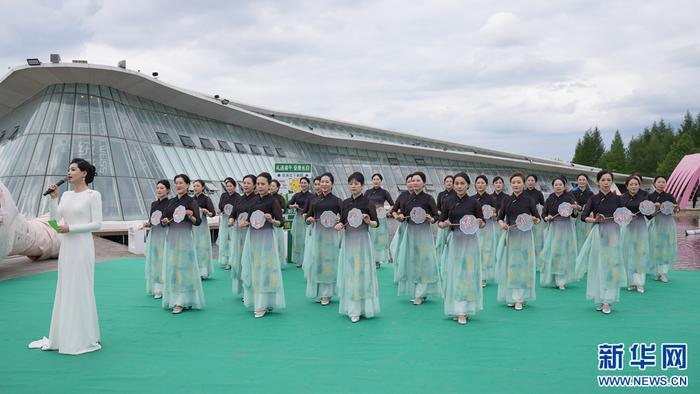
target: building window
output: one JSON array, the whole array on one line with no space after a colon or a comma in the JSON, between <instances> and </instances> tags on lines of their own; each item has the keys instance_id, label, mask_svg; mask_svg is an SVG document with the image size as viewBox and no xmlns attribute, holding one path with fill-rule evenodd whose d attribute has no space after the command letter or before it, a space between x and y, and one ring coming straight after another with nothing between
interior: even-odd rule
<instances>
[{"instance_id":1,"label":"building window","mask_svg":"<svg viewBox=\"0 0 700 394\"><path fill-rule=\"evenodd\" d=\"M392 157L388 157L388 161L390 165L400 165L399 160L396 158Z\"/></svg>"},{"instance_id":2,"label":"building window","mask_svg":"<svg viewBox=\"0 0 700 394\"><path fill-rule=\"evenodd\" d=\"M230 146L226 141L218 140L217 139L220 149L223 151L227 152L231 152L232 150Z\"/></svg>"},{"instance_id":3,"label":"building window","mask_svg":"<svg viewBox=\"0 0 700 394\"><path fill-rule=\"evenodd\" d=\"M263 146L263 149L266 155L270 156L274 156L274 153L271 147L267 146Z\"/></svg>"},{"instance_id":4,"label":"building window","mask_svg":"<svg viewBox=\"0 0 700 394\"><path fill-rule=\"evenodd\" d=\"M282 148L275 148L276 151L278 156L281 157L286 157L286 154Z\"/></svg>"},{"instance_id":5,"label":"building window","mask_svg":"<svg viewBox=\"0 0 700 394\"><path fill-rule=\"evenodd\" d=\"M217 149L216 148L209 139L200 137L199 139L201 144L204 149L213 150Z\"/></svg>"},{"instance_id":6,"label":"building window","mask_svg":"<svg viewBox=\"0 0 700 394\"><path fill-rule=\"evenodd\" d=\"M185 147L196 148L196 146L194 142L191 137L182 135L179 135L180 139L182 143Z\"/></svg>"},{"instance_id":7,"label":"building window","mask_svg":"<svg viewBox=\"0 0 700 394\"><path fill-rule=\"evenodd\" d=\"M19 126L15 126L13 130L8 134L7 139L9 140L13 140L17 135L19 131L20 126L18 125Z\"/></svg>"},{"instance_id":8,"label":"building window","mask_svg":"<svg viewBox=\"0 0 700 394\"><path fill-rule=\"evenodd\" d=\"M422 158L415 158L415 161L417 165L424 165L426 164L424 159Z\"/></svg>"},{"instance_id":9,"label":"building window","mask_svg":"<svg viewBox=\"0 0 700 394\"><path fill-rule=\"evenodd\" d=\"M258 145L251 144L249 145L251 153L258 155L262 154L261 153L260 149L256 146Z\"/></svg>"},{"instance_id":10,"label":"building window","mask_svg":"<svg viewBox=\"0 0 700 394\"><path fill-rule=\"evenodd\" d=\"M157 137L160 143L164 145L170 145L170 146L174 145L174 141L171 138L167 133L157 132L156 133Z\"/></svg>"},{"instance_id":11,"label":"building window","mask_svg":"<svg viewBox=\"0 0 700 394\"><path fill-rule=\"evenodd\" d=\"M236 149L238 153L248 153L245 147L242 143L234 143Z\"/></svg>"}]
</instances>

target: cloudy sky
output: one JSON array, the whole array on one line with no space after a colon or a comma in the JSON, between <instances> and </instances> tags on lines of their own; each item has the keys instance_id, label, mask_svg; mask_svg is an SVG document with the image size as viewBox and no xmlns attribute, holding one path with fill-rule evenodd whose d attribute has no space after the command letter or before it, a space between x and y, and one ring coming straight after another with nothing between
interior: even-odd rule
<instances>
[{"instance_id":1,"label":"cloudy sky","mask_svg":"<svg viewBox=\"0 0 700 394\"><path fill-rule=\"evenodd\" d=\"M128 68L159 72L163 81L196 91L218 94L239 101L284 111L297 112L549 158L571 159L577 140L586 129L598 125L608 143L617 128L626 141L656 119L664 118L677 127L685 111L700 112L700 4L696 1L377 1L141 1L28 1L0 0L0 67L16 66L33 56L48 62L49 53L61 53L63 60L86 59L92 63L113 65L126 58Z\"/></svg>"}]
</instances>

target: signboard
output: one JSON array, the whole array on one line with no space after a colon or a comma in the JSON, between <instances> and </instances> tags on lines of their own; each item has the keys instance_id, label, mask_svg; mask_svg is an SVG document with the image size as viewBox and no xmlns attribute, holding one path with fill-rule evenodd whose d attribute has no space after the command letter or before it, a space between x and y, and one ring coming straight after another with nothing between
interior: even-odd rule
<instances>
[{"instance_id":1,"label":"signboard","mask_svg":"<svg viewBox=\"0 0 700 394\"><path fill-rule=\"evenodd\" d=\"M300 180L303 176L311 179L312 173L312 165L308 163L275 163L273 178L278 180L280 183L280 187L278 194L282 195L288 202L291 198L293 194L301 191Z\"/></svg>"}]
</instances>

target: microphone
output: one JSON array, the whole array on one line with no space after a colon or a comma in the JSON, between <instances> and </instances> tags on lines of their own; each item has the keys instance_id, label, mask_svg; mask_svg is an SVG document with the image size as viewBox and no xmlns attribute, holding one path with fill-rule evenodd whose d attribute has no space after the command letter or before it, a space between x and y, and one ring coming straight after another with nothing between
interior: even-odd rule
<instances>
[{"instance_id":1,"label":"microphone","mask_svg":"<svg viewBox=\"0 0 700 394\"><path fill-rule=\"evenodd\" d=\"M56 191L67 179L67 177L64 178L55 183L56 187ZM46 196L50 194L54 190L50 189L47 189L43 194L43 196Z\"/></svg>"}]
</instances>

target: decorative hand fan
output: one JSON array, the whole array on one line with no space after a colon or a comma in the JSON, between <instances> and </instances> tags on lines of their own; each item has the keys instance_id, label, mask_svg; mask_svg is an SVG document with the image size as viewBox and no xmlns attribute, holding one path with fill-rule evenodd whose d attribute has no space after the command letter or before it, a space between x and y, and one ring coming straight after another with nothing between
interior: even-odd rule
<instances>
[{"instance_id":1,"label":"decorative hand fan","mask_svg":"<svg viewBox=\"0 0 700 394\"><path fill-rule=\"evenodd\" d=\"M415 207L411 210L410 214L411 220L416 224L421 224L425 222L426 218L426 213L424 209L420 207Z\"/></svg>"},{"instance_id":2,"label":"decorative hand fan","mask_svg":"<svg viewBox=\"0 0 700 394\"><path fill-rule=\"evenodd\" d=\"M247 212L243 212L239 214L237 220L239 223L244 222L248 220L248 216L249 216Z\"/></svg>"},{"instance_id":3,"label":"decorative hand fan","mask_svg":"<svg viewBox=\"0 0 700 394\"><path fill-rule=\"evenodd\" d=\"M478 229L478 222L475 216L471 215L466 215L461 218L459 223L460 229L463 233L468 235L472 235L476 233Z\"/></svg>"},{"instance_id":4,"label":"decorative hand fan","mask_svg":"<svg viewBox=\"0 0 700 394\"><path fill-rule=\"evenodd\" d=\"M530 214L526 213L522 213L516 217L516 227L521 231L527 231L532 229L533 223L532 217Z\"/></svg>"},{"instance_id":5,"label":"decorative hand fan","mask_svg":"<svg viewBox=\"0 0 700 394\"><path fill-rule=\"evenodd\" d=\"M640 203L639 208L640 212L644 215L653 215L655 211L655 207L654 203L649 200L645 200Z\"/></svg>"},{"instance_id":6,"label":"decorative hand fan","mask_svg":"<svg viewBox=\"0 0 700 394\"><path fill-rule=\"evenodd\" d=\"M336 222L336 215L334 212L330 211L325 211L321 214L320 219L320 221L323 227L330 228L334 226Z\"/></svg>"},{"instance_id":7,"label":"decorative hand fan","mask_svg":"<svg viewBox=\"0 0 700 394\"><path fill-rule=\"evenodd\" d=\"M263 212L259 210L255 210L250 216L250 222L251 226L255 229L259 229L263 227L265 223L265 217Z\"/></svg>"},{"instance_id":8,"label":"decorative hand fan","mask_svg":"<svg viewBox=\"0 0 700 394\"><path fill-rule=\"evenodd\" d=\"M536 207L537 211L541 218L543 211L543 205L539 204L537 204Z\"/></svg>"},{"instance_id":9,"label":"decorative hand fan","mask_svg":"<svg viewBox=\"0 0 700 394\"><path fill-rule=\"evenodd\" d=\"M560 204L558 208L558 212L559 216L567 218L571 216L573 209L571 204L567 202L563 202L565 203Z\"/></svg>"},{"instance_id":10,"label":"decorative hand fan","mask_svg":"<svg viewBox=\"0 0 700 394\"><path fill-rule=\"evenodd\" d=\"M150 217L150 221L151 225L155 225L153 226L160 224L160 223L162 216L162 212L159 210L157 210L153 212Z\"/></svg>"},{"instance_id":11,"label":"decorative hand fan","mask_svg":"<svg viewBox=\"0 0 700 394\"><path fill-rule=\"evenodd\" d=\"M631 221L633 217L632 212L628 208L624 207L619 207L621 208L617 208L613 214L613 218L616 223L621 226L627 226Z\"/></svg>"},{"instance_id":12,"label":"decorative hand fan","mask_svg":"<svg viewBox=\"0 0 700 394\"><path fill-rule=\"evenodd\" d=\"M349 211L347 220L349 225L354 228L358 227L362 224L363 220L363 215L361 211L357 208L354 208Z\"/></svg>"},{"instance_id":13,"label":"decorative hand fan","mask_svg":"<svg viewBox=\"0 0 700 394\"><path fill-rule=\"evenodd\" d=\"M662 203L660 208L660 212L665 215L672 215L674 211L674 204L670 201L666 201Z\"/></svg>"},{"instance_id":14,"label":"decorative hand fan","mask_svg":"<svg viewBox=\"0 0 700 394\"><path fill-rule=\"evenodd\" d=\"M485 220L491 219L493 215L493 207L487 204L483 205L482 206L482 213Z\"/></svg>"},{"instance_id":15,"label":"decorative hand fan","mask_svg":"<svg viewBox=\"0 0 700 394\"><path fill-rule=\"evenodd\" d=\"M185 213L186 209L184 206L180 205L174 211L173 215L173 219L175 223L181 223L184 219L186 215Z\"/></svg>"},{"instance_id":16,"label":"decorative hand fan","mask_svg":"<svg viewBox=\"0 0 700 394\"><path fill-rule=\"evenodd\" d=\"M233 205L231 204L226 204L224 207L224 211L223 209L224 214L230 216L232 212L233 208Z\"/></svg>"}]
</instances>

